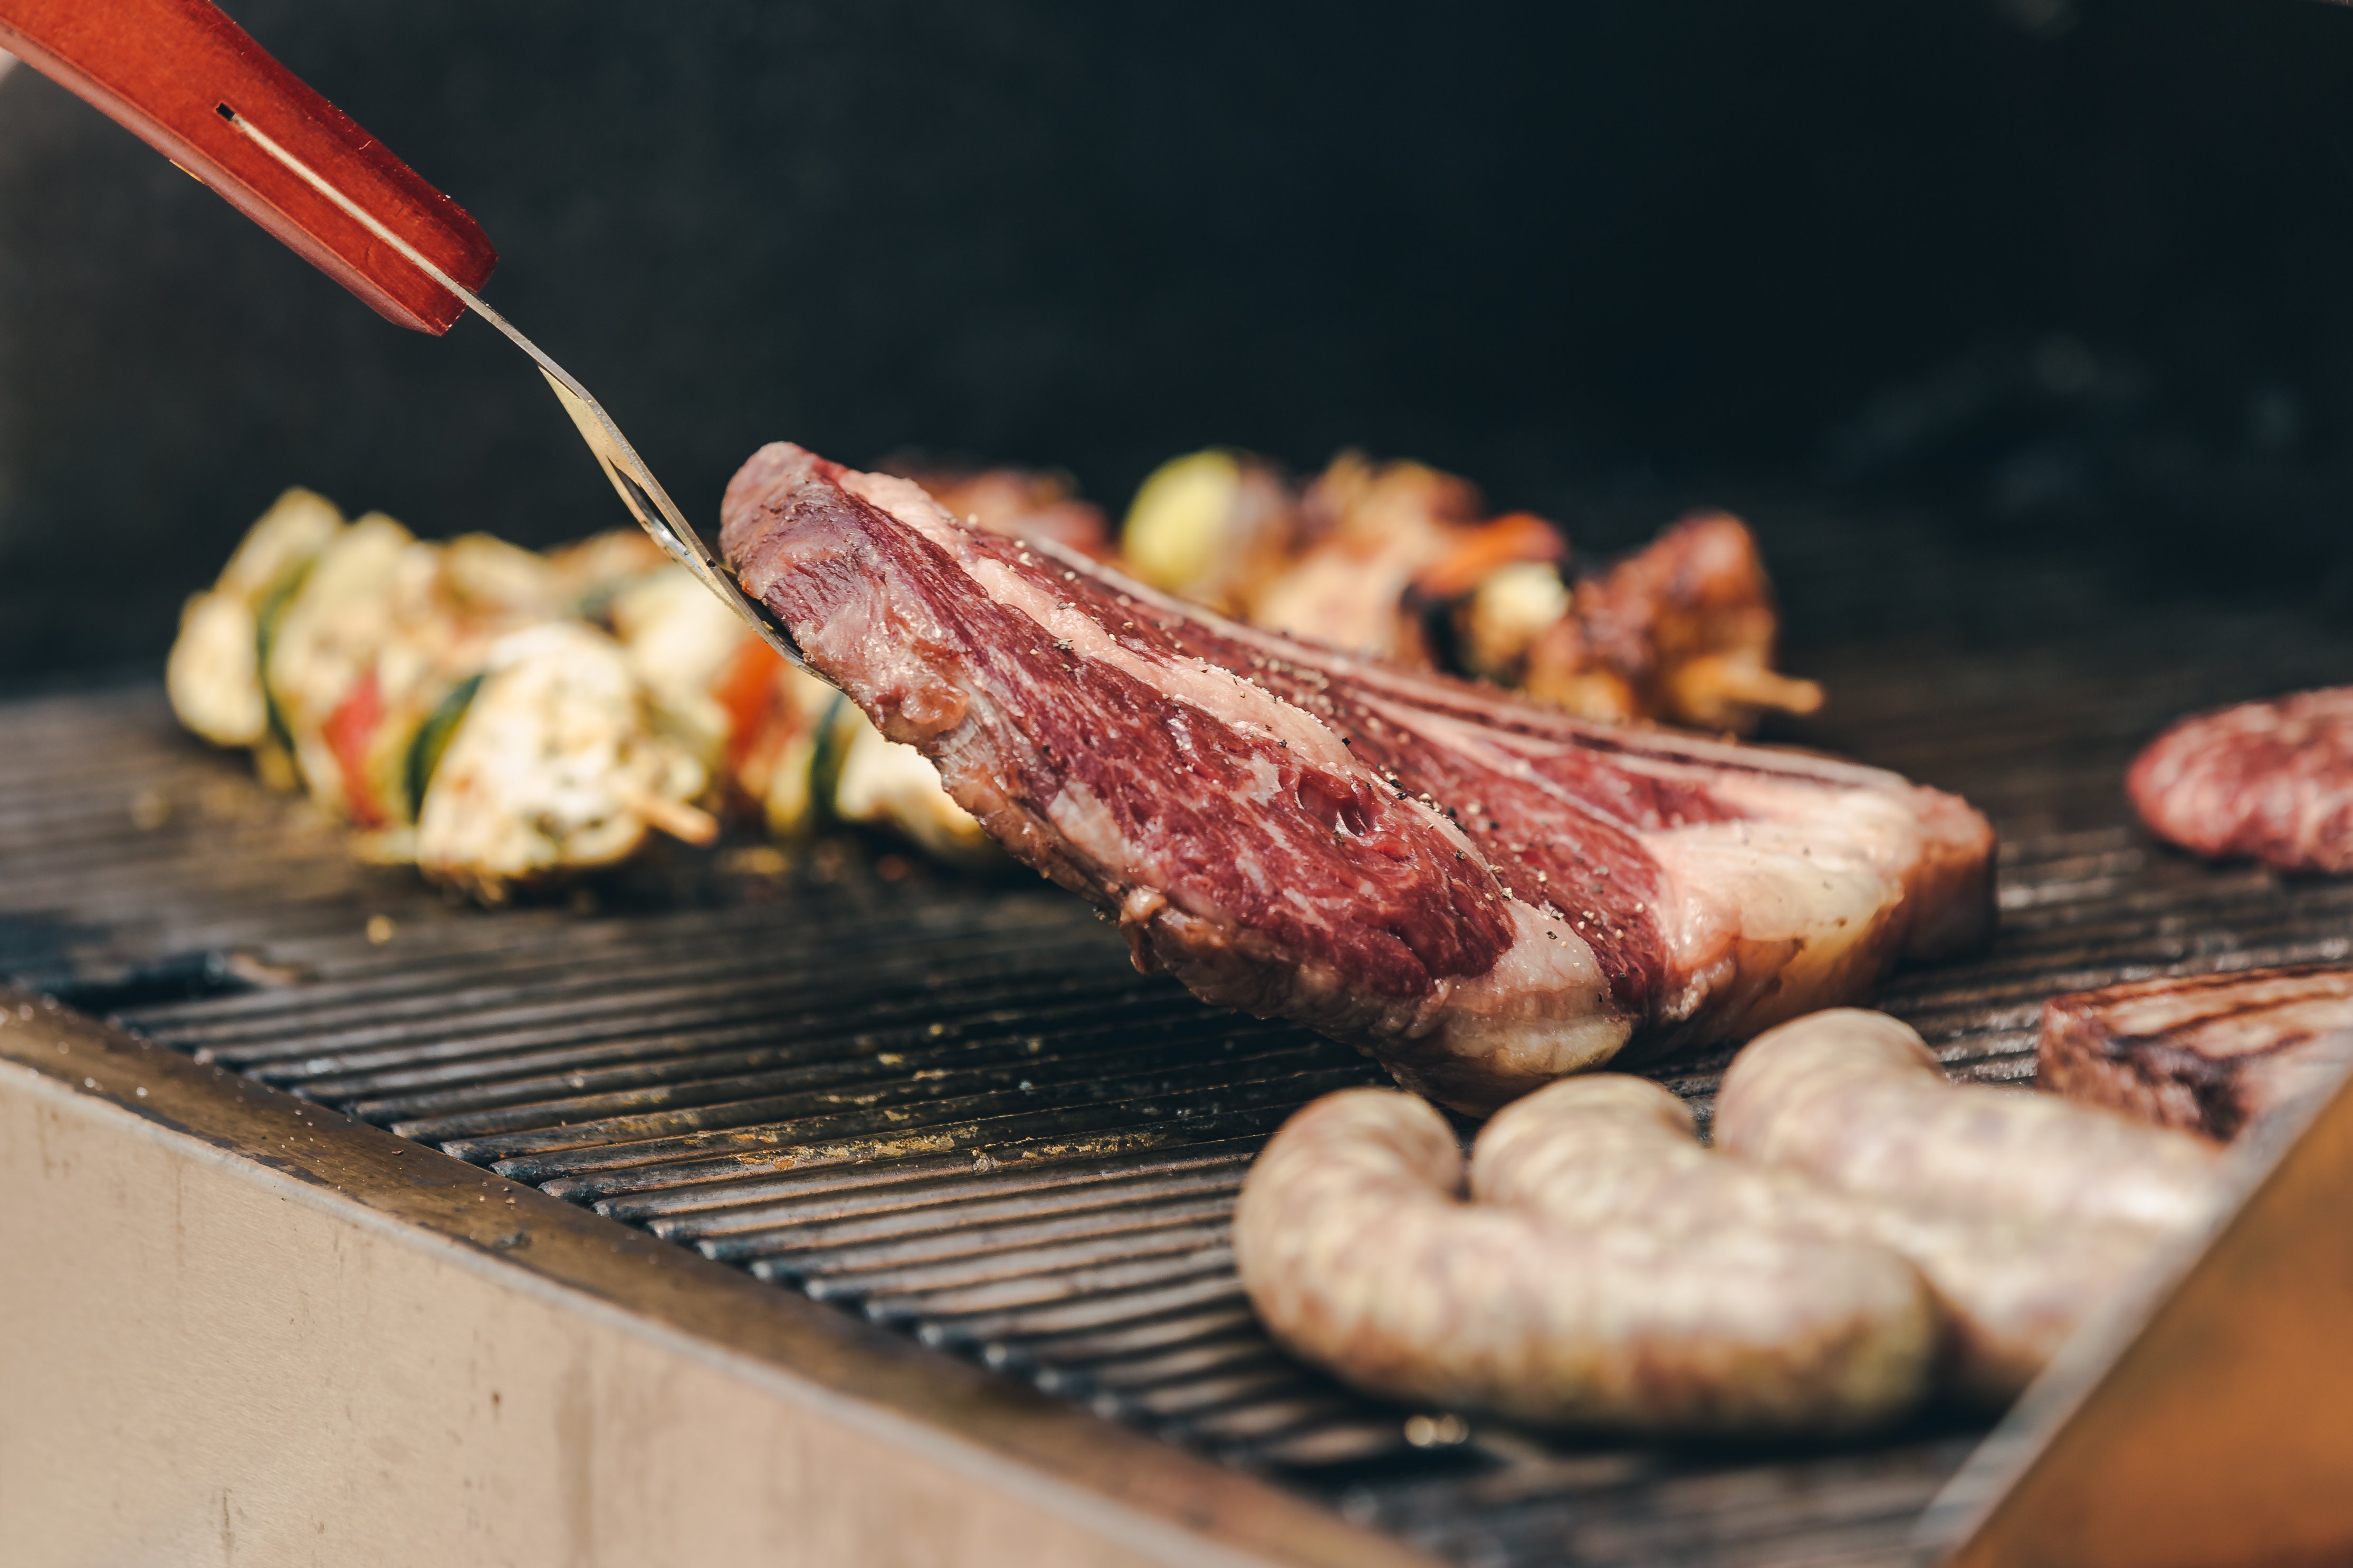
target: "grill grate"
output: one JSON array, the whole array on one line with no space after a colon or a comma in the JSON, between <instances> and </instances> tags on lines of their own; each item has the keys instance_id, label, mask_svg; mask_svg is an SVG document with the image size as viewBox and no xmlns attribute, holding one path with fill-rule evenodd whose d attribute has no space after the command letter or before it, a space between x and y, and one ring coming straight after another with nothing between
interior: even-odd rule
<instances>
[{"instance_id":1,"label":"grill grate","mask_svg":"<svg viewBox=\"0 0 2353 1568\"><path fill-rule=\"evenodd\" d=\"M1251 1152L1291 1110L1329 1089L1380 1079L1361 1058L1296 1029L1202 1008L1172 984L1129 971L1123 943L1071 900L1013 879L959 879L844 844L820 845L781 873L766 853L663 854L554 901L491 913L448 906L405 873L353 866L329 826L175 732L154 689L138 686L0 705L0 969L171 1045L543 1189L1322 1498L1342 1512L1464 1563L1864 1562L1900 1559L1908 1523L1976 1438L1968 1417L1939 1414L1884 1445L1811 1453L1620 1448L1381 1406L1284 1358L1257 1331L1232 1273L1228 1216ZM2353 886L2200 866L2155 847L2124 820L2117 781L2130 750L2169 715L2200 704L2347 678L2353 647L2321 626L2255 615L2108 607L2072 578L1991 605L2001 626L1920 617L1936 632L1819 647L1798 661L1835 694L1828 721L1803 736L1968 794L2003 826L2001 937L1982 959L1898 975L1883 1001L1922 1028L1956 1073L2004 1082L2030 1078L2035 1011L2052 992L2145 974L2353 957ZM1791 549L1823 623L1871 595L1808 553L1801 534ZM1705 1116L1726 1051L1656 1068ZM1974 603L1957 575L1938 604Z\"/></svg>"}]
</instances>

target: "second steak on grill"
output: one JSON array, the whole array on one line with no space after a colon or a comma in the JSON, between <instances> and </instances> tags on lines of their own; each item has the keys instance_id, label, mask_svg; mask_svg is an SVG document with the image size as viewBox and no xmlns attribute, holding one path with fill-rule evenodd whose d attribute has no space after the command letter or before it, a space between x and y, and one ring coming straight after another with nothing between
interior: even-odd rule
<instances>
[{"instance_id":1,"label":"second steak on grill","mask_svg":"<svg viewBox=\"0 0 2353 1568\"><path fill-rule=\"evenodd\" d=\"M2127 776L2127 791L2143 821L2159 837L2211 858L2250 857L2282 870L2353 871L2353 686L2304 692L2195 716L2169 727L2136 759Z\"/></svg>"},{"instance_id":2,"label":"second steak on grill","mask_svg":"<svg viewBox=\"0 0 2353 1568\"><path fill-rule=\"evenodd\" d=\"M2337 967L2296 967L2132 982L2054 998L2043 1006L2038 1051L2040 1078L2047 1087L2072 1099L2115 1107L2160 1125L2227 1140L2274 1109L2330 1084L2353 1055L2353 970Z\"/></svg>"},{"instance_id":3,"label":"second steak on grill","mask_svg":"<svg viewBox=\"0 0 2353 1568\"><path fill-rule=\"evenodd\" d=\"M1140 968L1165 966L1208 1002L1294 1019L1376 1055L1406 1084L1457 1107L1481 1110L1636 1046L1736 1038L1805 1010L1862 997L1900 954L1934 955L1975 944L1990 930L1991 828L1962 801L1885 773L1817 756L1577 721L1463 682L1400 671L1242 626L1160 595L1074 554L960 524L911 482L847 469L786 443L757 452L728 486L721 544L746 590L783 620L814 668L849 694L888 734L931 755L951 794L1015 855L1119 921Z\"/></svg>"}]
</instances>

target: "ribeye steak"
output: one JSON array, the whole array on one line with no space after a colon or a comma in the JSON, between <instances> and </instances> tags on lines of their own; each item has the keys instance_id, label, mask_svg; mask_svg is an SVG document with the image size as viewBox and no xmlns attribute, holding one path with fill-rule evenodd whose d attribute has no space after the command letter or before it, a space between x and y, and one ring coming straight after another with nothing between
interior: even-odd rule
<instances>
[{"instance_id":1,"label":"ribeye steak","mask_svg":"<svg viewBox=\"0 0 2353 1568\"><path fill-rule=\"evenodd\" d=\"M1208 1002L1294 1019L1376 1055L1405 1083L1455 1107L1482 1110L1628 1047L1736 1038L1801 1011L1860 998L1900 954L1933 955L1974 944L1989 931L1992 830L1965 802L1885 773L1819 756L1574 720L1471 684L1387 668L1243 626L1156 594L1071 553L964 526L908 481L850 470L779 443L754 454L725 492L722 546L746 590L782 619L815 668L850 695L889 735L932 756L952 795L1016 856L1119 921L1139 967L1165 966Z\"/></svg>"}]
</instances>

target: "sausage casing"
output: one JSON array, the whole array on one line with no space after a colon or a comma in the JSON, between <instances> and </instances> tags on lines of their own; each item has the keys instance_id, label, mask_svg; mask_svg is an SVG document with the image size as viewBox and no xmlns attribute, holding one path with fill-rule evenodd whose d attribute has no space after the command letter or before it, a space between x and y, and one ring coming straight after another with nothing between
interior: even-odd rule
<instances>
[{"instance_id":1,"label":"sausage casing","mask_svg":"<svg viewBox=\"0 0 2353 1568\"><path fill-rule=\"evenodd\" d=\"M2216 1150L2199 1140L2049 1096L1989 1086L1952 1085L1916 1032L1886 1014L1837 1008L1802 1017L1761 1035L1739 1054L1726 1074L1715 1106L1715 1145L1742 1158L1800 1170L1841 1191L1926 1210L2005 1217L2025 1224L2124 1225L2175 1235L2203 1224L2216 1201Z\"/></svg>"},{"instance_id":2,"label":"sausage casing","mask_svg":"<svg viewBox=\"0 0 2353 1568\"><path fill-rule=\"evenodd\" d=\"M1484 1408L1539 1423L1663 1433L1839 1432L1883 1425L1918 1402L1933 1377L1940 1321L1926 1286L1907 1262L1878 1246L1762 1224L1736 1207L1711 1210L1697 1177L1685 1216L1670 1231L1605 1202L1569 1220L1517 1202L1464 1202L1461 1147L1445 1120L1422 1100L1395 1091L1357 1089L1324 1098L1293 1116L1258 1159L1240 1197L1235 1237L1242 1279L1270 1331L1292 1349L1371 1392L1403 1399ZM1672 1096L1634 1079L1573 1079L1544 1093L1597 1092L1596 1131L1646 1114L1657 1127L1662 1110L1614 1086L1630 1083L1684 1116ZM1596 1181L1649 1160L1641 1138L1594 1141ZM1685 1114L1681 1135L1693 1156L1706 1163Z\"/></svg>"},{"instance_id":3,"label":"sausage casing","mask_svg":"<svg viewBox=\"0 0 2353 1568\"><path fill-rule=\"evenodd\" d=\"M1851 1203L1865 1233L1913 1259L1947 1305L1956 1392L1986 1404L2015 1396L2084 1319L2125 1290L2166 1238L2203 1224L2217 1199L2214 1151L2200 1140L2137 1125L2120 1116L2015 1089L1951 1084L1916 1032L1883 1014L1845 1008L1805 1016L1759 1037L1735 1059L1717 1098L1714 1131L1717 1149L1767 1169L1806 1175Z\"/></svg>"},{"instance_id":4,"label":"sausage casing","mask_svg":"<svg viewBox=\"0 0 2353 1568\"><path fill-rule=\"evenodd\" d=\"M1570 1079L1516 1102L1496 1117L1480 1138L1472 1169L1472 1190L1483 1200L1516 1204L1566 1223L1606 1223L1612 1215L1637 1215L1651 1233L1669 1237L1726 1222L1887 1248L1910 1260L1936 1292L1947 1320L1946 1377L1951 1392L1972 1404L2004 1405L2023 1389L2093 1304L2108 1299L2143 1261L2148 1247L2144 1233L2110 1227L2055 1231L2003 1219L1925 1212L1833 1190L1801 1172L1710 1154L1694 1142L1690 1115L1675 1098L1644 1080L1619 1077Z\"/></svg>"}]
</instances>

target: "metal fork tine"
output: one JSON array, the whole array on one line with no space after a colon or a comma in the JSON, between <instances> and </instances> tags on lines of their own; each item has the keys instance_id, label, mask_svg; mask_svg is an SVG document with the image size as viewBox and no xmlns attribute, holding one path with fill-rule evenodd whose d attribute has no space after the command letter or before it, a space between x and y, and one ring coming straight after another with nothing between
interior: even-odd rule
<instances>
[{"instance_id":1,"label":"metal fork tine","mask_svg":"<svg viewBox=\"0 0 2353 1568\"><path fill-rule=\"evenodd\" d=\"M302 180L462 301L532 358L630 513L663 550L735 610L769 646L798 668L810 668L789 632L771 613L750 598L713 554L600 403L579 382L509 321L280 143L224 106L222 116L263 152Z\"/></svg>"}]
</instances>

